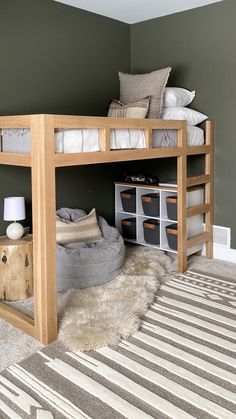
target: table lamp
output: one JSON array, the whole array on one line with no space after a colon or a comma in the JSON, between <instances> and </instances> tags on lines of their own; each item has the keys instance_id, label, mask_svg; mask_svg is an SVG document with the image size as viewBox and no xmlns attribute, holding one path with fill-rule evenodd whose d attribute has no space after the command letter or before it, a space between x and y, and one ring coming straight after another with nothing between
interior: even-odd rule
<instances>
[{"instance_id":1,"label":"table lamp","mask_svg":"<svg viewBox=\"0 0 236 419\"><path fill-rule=\"evenodd\" d=\"M25 201L24 197L8 197L4 199L4 221L13 221L13 223L12 223L7 227L6 234L9 239L16 240L21 238L24 234L24 230L23 226L19 223L15 222L17 221L26 219L25 218Z\"/></svg>"}]
</instances>

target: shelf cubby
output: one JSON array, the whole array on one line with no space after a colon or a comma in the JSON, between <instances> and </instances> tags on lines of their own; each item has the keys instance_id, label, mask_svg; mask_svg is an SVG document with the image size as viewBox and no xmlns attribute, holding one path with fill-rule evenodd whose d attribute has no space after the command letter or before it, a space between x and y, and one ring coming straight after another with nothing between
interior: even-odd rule
<instances>
[{"instance_id":1,"label":"shelf cubby","mask_svg":"<svg viewBox=\"0 0 236 419\"><path fill-rule=\"evenodd\" d=\"M178 196L177 187L163 187L115 183L115 216L116 226L122 235L122 225L121 223L122 219L134 217L136 218L136 240L126 239L125 237L125 241L155 248L174 253L178 253L178 251L170 248L168 242L166 231L166 227L172 224L178 224L178 221L169 219L167 212L166 198L172 196ZM155 245L145 242L144 237L143 222L150 219L155 219L160 221L160 245ZM141 196L150 193L160 193L160 206L159 217L144 215ZM136 188L136 213L125 212L122 206L122 202L120 197L120 193L132 188ZM187 220L187 238L197 235L204 232L204 225L203 214L190 217ZM204 192L203 188L199 187L197 188L190 188L187 192L187 208L193 206L204 204ZM200 251L203 246L199 245L187 250L188 255Z\"/></svg>"}]
</instances>

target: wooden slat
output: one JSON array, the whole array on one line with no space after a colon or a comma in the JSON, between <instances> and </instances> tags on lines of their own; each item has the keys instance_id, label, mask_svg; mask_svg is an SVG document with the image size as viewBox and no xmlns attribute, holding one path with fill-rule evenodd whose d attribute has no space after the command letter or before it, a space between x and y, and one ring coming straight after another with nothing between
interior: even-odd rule
<instances>
[{"instance_id":1,"label":"wooden slat","mask_svg":"<svg viewBox=\"0 0 236 419\"><path fill-rule=\"evenodd\" d=\"M190 207L187 210L187 217L191 217L193 216L202 214L207 213L210 209L210 204L206 203L208 204L203 204Z\"/></svg>"},{"instance_id":2,"label":"wooden slat","mask_svg":"<svg viewBox=\"0 0 236 419\"><path fill-rule=\"evenodd\" d=\"M57 338L57 306L56 283L56 232L55 175L55 168L53 163L54 151L54 132L53 117L46 115L33 116L31 120L32 140L32 202L33 224L33 257L34 279L35 313L34 315L37 337L42 343L47 344L51 342Z\"/></svg>"},{"instance_id":3,"label":"wooden slat","mask_svg":"<svg viewBox=\"0 0 236 419\"><path fill-rule=\"evenodd\" d=\"M31 155L29 154L14 153L10 153L0 152L0 164L7 165L21 166L26 167L30 167L31 165Z\"/></svg>"},{"instance_id":4,"label":"wooden slat","mask_svg":"<svg viewBox=\"0 0 236 419\"><path fill-rule=\"evenodd\" d=\"M206 175L210 178L208 183L205 186L205 202L209 204L210 208L208 213L207 213L205 218L206 230L210 235L210 239L206 245L206 258L213 258L213 231L214 209L214 143L214 125L212 121L206 121L206 143L210 148L210 153L205 155L205 171Z\"/></svg>"},{"instance_id":5,"label":"wooden slat","mask_svg":"<svg viewBox=\"0 0 236 419\"><path fill-rule=\"evenodd\" d=\"M147 149L151 149L153 145L152 144L152 130L150 129L145 129L144 132L145 137L146 141L146 147Z\"/></svg>"},{"instance_id":6,"label":"wooden slat","mask_svg":"<svg viewBox=\"0 0 236 419\"><path fill-rule=\"evenodd\" d=\"M186 244L187 234L187 209L186 211L187 203L187 157L186 153L187 143L187 124L185 120L181 128L178 132L178 146L181 151L180 155L177 159L177 174L178 196L178 259L178 271L183 272L187 270L187 248Z\"/></svg>"},{"instance_id":7,"label":"wooden slat","mask_svg":"<svg viewBox=\"0 0 236 419\"><path fill-rule=\"evenodd\" d=\"M26 333L33 337L37 337L35 335L34 322L31 318L19 312L8 305L4 303L0 302L0 317L13 325L18 328L19 328Z\"/></svg>"},{"instance_id":8,"label":"wooden slat","mask_svg":"<svg viewBox=\"0 0 236 419\"><path fill-rule=\"evenodd\" d=\"M100 130L100 143L101 151L105 152L110 151L110 129L108 128L104 128Z\"/></svg>"},{"instance_id":9,"label":"wooden slat","mask_svg":"<svg viewBox=\"0 0 236 419\"><path fill-rule=\"evenodd\" d=\"M198 176L190 177L187 178L187 186L189 187L198 185L202 185L208 183L210 180L210 175L206 174L208 175L202 175Z\"/></svg>"},{"instance_id":10,"label":"wooden slat","mask_svg":"<svg viewBox=\"0 0 236 419\"><path fill-rule=\"evenodd\" d=\"M187 241L187 248L189 249L197 245L203 244L204 243L210 240L211 236L212 235L208 232L204 232L204 233L199 234L189 238Z\"/></svg>"},{"instance_id":11,"label":"wooden slat","mask_svg":"<svg viewBox=\"0 0 236 419\"><path fill-rule=\"evenodd\" d=\"M63 154L56 154L54 158L55 167L82 165L113 162L126 161L138 160L159 158L179 156L181 151L177 148L162 148L160 149L140 149L109 151L105 153L99 152L73 153Z\"/></svg>"},{"instance_id":12,"label":"wooden slat","mask_svg":"<svg viewBox=\"0 0 236 419\"><path fill-rule=\"evenodd\" d=\"M14 116L0 116L0 129L3 128L30 128L30 123L31 115L16 115Z\"/></svg>"},{"instance_id":13,"label":"wooden slat","mask_svg":"<svg viewBox=\"0 0 236 419\"><path fill-rule=\"evenodd\" d=\"M183 125L183 121L177 120L148 119L114 118L101 117L77 116L53 115L54 119L54 124L55 128L99 128L128 129L126 128L135 129L181 129Z\"/></svg>"},{"instance_id":14,"label":"wooden slat","mask_svg":"<svg viewBox=\"0 0 236 419\"><path fill-rule=\"evenodd\" d=\"M210 152L210 146L208 145L203 145L201 146L195 146L187 147L187 154L190 155L206 154Z\"/></svg>"}]
</instances>

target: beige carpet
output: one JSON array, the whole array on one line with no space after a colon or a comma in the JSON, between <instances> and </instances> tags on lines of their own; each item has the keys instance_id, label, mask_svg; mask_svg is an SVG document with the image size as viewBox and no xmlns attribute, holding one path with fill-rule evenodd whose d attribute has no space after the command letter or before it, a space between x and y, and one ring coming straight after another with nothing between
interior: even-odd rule
<instances>
[{"instance_id":1,"label":"beige carpet","mask_svg":"<svg viewBox=\"0 0 236 419\"><path fill-rule=\"evenodd\" d=\"M5 418L40 419L38 418L59 419L67 418L86 419L162 419L166 418L179 419L232 419L236 417L236 367L235 363L236 341L236 280L196 273L192 270L182 274L174 273L169 281L164 282L158 291L156 298L144 317L140 330L127 340L123 340L118 346L101 348L93 351L75 353L67 350L58 342L51 345L19 364L12 365L0 375L0 417Z\"/></svg>"},{"instance_id":2,"label":"beige carpet","mask_svg":"<svg viewBox=\"0 0 236 419\"><path fill-rule=\"evenodd\" d=\"M0 320L0 370L4 370L8 366L20 361L26 358L43 347L38 341L26 335L18 329L15 328L3 320ZM190 268L198 272L203 272L219 276L223 278L236 280L236 264L215 260L212 261L200 256L194 256L190 258ZM33 311L33 301L30 299L25 302L17 303L18 309L22 312L30 315ZM58 295L59 307L62 307L65 296ZM173 268L176 269L176 259L171 253L169 256L173 258Z\"/></svg>"}]
</instances>

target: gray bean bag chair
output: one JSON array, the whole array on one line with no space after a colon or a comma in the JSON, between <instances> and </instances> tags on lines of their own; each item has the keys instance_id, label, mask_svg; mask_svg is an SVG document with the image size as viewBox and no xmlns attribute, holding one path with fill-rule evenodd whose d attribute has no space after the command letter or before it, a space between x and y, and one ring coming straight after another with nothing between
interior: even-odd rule
<instances>
[{"instance_id":1,"label":"gray bean bag chair","mask_svg":"<svg viewBox=\"0 0 236 419\"><path fill-rule=\"evenodd\" d=\"M58 291L66 291L73 288L85 288L99 285L110 281L120 274L124 262L125 252L124 240L116 228L109 226L105 219L98 217L98 221L103 237L101 241L90 243L80 242L64 245L57 244L57 273ZM87 214L82 210L64 208L56 212L58 216L67 220L74 221Z\"/></svg>"}]
</instances>

